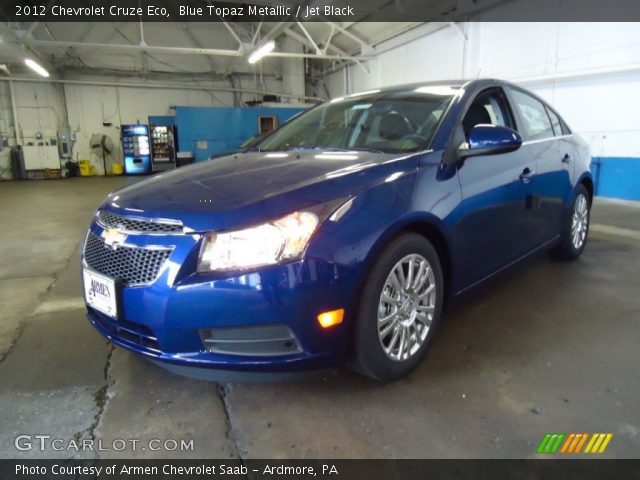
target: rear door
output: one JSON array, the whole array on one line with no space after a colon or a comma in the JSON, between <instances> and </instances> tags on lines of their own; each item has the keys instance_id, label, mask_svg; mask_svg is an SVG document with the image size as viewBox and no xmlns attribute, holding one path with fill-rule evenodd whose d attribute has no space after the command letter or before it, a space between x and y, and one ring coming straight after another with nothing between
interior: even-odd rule
<instances>
[{"instance_id":1,"label":"rear door","mask_svg":"<svg viewBox=\"0 0 640 480\"><path fill-rule=\"evenodd\" d=\"M520 132L525 141L522 147L535 160L535 174L532 178L525 207L531 212L530 217L535 220L537 226L532 235L537 247L555 238L560 233L567 196L571 191L571 164L573 147L569 137L564 135L559 117L539 100L528 93L517 88L509 88L508 93L521 127Z\"/></svg>"}]
</instances>

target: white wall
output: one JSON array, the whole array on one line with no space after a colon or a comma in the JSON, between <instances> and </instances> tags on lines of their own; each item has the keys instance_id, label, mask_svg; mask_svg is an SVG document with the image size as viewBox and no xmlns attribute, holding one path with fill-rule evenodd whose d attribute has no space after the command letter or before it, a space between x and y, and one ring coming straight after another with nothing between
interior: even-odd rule
<instances>
[{"instance_id":1,"label":"white wall","mask_svg":"<svg viewBox=\"0 0 640 480\"><path fill-rule=\"evenodd\" d=\"M122 163L122 153L119 141L120 135L119 126L123 124L148 124L148 115L171 115L171 106L233 106L233 95L228 92L216 92L164 89L77 85L66 85L65 90L70 130L76 134L74 153L74 159L90 159L96 166L98 173L102 171L101 162L94 158L89 149L89 140L95 134L107 134L118 147L112 162ZM105 127L102 123L112 123L113 126Z\"/></svg>"},{"instance_id":2,"label":"white wall","mask_svg":"<svg viewBox=\"0 0 640 480\"><path fill-rule=\"evenodd\" d=\"M46 137L56 137L56 133L64 123L64 108L61 93L61 87L50 84L33 84L27 88L22 84L14 82L14 96L16 104L16 115L22 119L19 124L18 132L24 143L36 141L35 136L36 132L40 132ZM16 145L9 83L2 81L0 85L0 138L7 139L10 146ZM0 152L0 173L4 172L1 178L11 178L11 171L6 169L9 165L9 148L3 148Z\"/></svg>"},{"instance_id":3,"label":"white wall","mask_svg":"<svg viewBox=\"0 0 640 480\"><path fill-rule=\"evenodd\" d=\"M615 156L640 157L640 33L640 26L635 23L519 23L474 22L456 25L465 31L467 40L451 25L388 50L399 42L398 38L377 47L382 52L366 64L369 74L354 65L326 76L325 80L332 97L383 86L421 81L485 77L501 78L519 83L537 93L556 107L572 128L580 133L591 144L593 156ZM478 19L498 18L500 13L498 9Z\"/></svg>"}]
</instances>

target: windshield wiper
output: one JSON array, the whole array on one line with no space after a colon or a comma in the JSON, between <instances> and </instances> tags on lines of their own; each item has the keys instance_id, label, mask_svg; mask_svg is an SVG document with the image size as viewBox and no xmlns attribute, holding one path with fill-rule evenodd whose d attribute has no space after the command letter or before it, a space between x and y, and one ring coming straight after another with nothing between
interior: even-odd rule
<instances>
[{"instance_id":1,"label":"windshield wiper","mask_svg":"<svg viewBox=\"0 0 640 480\"><path fill-rule=\"evenodd\" d=\"M386 152L380 149L378 149L370 147L348 147L343 150L352 151L359 151L375 153L386 153Z\"/></svg>"},{"instance_id":2,"label":"windshield wiper","mask_svg":"<svg viewBox=\"0 0 640 480\"><path fill-rule=\"evenodd\" d=\"M258 147L250 147L244 151L270 152L283 151L281 152L298 151L307 151L311 150L316 151L345 152L354 151L358 151L374 153L389 153L382 150L374 148L357 146L358 147L333 147L318 145L320 146L291 146L279 149L262 149Z\"/></svg>"}]
</instances>

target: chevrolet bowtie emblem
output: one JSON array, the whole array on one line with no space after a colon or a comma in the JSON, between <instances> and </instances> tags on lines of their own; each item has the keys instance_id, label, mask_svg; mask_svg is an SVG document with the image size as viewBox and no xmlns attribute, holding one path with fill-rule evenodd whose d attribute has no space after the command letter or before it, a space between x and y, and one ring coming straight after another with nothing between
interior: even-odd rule
<instances>
[{"instance_id":1,"label":"chevrolet bowtie emblem","mask_svg":"<svg viewBox=\"0 0 640 480\"><path fill-rule=\"evenodd\" d=\"M105 229L101 234L105 244L115 249L119 245L123 244L127 240L127 235L124 234L115 229Z\"/></svg>"}]
</instances>

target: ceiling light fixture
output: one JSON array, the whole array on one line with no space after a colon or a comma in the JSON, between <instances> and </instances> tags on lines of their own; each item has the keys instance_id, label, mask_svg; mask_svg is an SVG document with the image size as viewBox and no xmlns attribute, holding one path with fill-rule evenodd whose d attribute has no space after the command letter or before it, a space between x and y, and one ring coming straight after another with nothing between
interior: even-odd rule
<instances>
[{"instance_id":1,"label":"ceiling light fixture","mask_svg":"<svg viewBox=\"0 0 640 480\"><path fill-rule=\"evenodd\" d=\"M26 60L25 58L25 64L31 69L40 75L44 77L48 77L50 76L48 71L38 63L31 59L27 58Z\"/></svg>"},{"instance_id":2,"label":"ceiling light fixture","mask_svg":"<svg viewBox=\"0 0 640 480\"><path fill-rule=\"evenodd\" d=\"M248 58L248 62L252 64L256 63L269 53L275 48L275 43L272 39L263 45L257 48L250 54Z\"/></svg>"}]
</instances>

